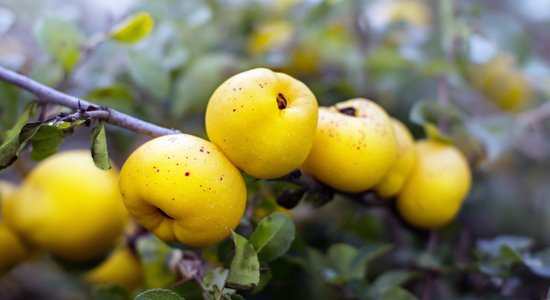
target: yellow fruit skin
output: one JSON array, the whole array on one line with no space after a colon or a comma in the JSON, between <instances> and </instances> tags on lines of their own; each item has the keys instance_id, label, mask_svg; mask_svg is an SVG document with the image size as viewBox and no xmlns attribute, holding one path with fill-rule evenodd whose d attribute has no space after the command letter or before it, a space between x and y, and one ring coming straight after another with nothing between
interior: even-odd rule
<instances>
[{"instance_id":1,"label":"yellow fruit skin","mask_svg":"<svg viewBox=\"0 0 550 300\"><path fill-rule=\"evenodd\" d=\"M139 224L165 241L177 241L188 246L203 247L213 244L227 237L232 229L237 226L244 212L246 204L246 189L244 181L239 171L214 144L190 135L180 134L156 138L142 145L131 154L123 166L120 177L120 187L126 207Z\"/></svg>"},{"instance_id":2,"label":"yellow fruit skin","mask_svg":"<svg viewBox=\"0 0 550 300\"><path fill-rule=\"evenodd\" d=\"M324 183L338 190L348 192L360 192L371 188L382 180L395 161L397 150L395 134L387 113L378 105L370 100L358 98L339 103L332 107L320 107L319 112L319 118L318 127L313 147L307 159L303 165L302 169ZM353 108L356 113L354 117L342 113L338 110L347 108Z\"/></svg>"},{"instance_id":3,"label":"yellow fruit skin","mask_svg":"<svg viewBox=\"0 0 550 300\"><path fill-rule=\"evenodd\" d=\"M301 82L283 73L276 73L267 69L259 68L240 73L230 78L218 87L210 99L206 112L206 129L210 140L219 147L235 165L254 177L268 179L279 177L286 174L299 167L305 160L312 146L317 123L317 100L311 91ZM277 99L280 94L287 100L286 108L280 110Z\"/></svg>"},{"instance_id":4,"label":"yellow fruit skin","mask_svg":"<svg viewBox=\"0 0 550 300\"><path fill-rule=\"evenodd\" d=\"M487 62L472 66L469 72L469 76L474 87L480 90L489 100L493 101L496 105L504 110L511 111L515 111L523 109L531 104L532 98L532 91L524 75L517 70L513 57L500 53Z\"/></svg>"},{"instance_id":5,"label":"yellow fruit skin","mask_svg":"<svg viewBox=\"0 0 550 300\"><path fill-rule=\"evenodd\" d=\"M7 198L12 196L15 192L17 188L15 185L7 181L4 181L0 180L0 208L2 207L2 202L3 198ZM2 209L0 209L0 216L1 216Z\"/></svg>"},{"instance_id":6,"label":"yellow fruit skin","mask_svg":"<svg viewBox=\"0 0 550 300\"><path fill-rule=\"evenodd\" d=\"M271 21L261 24L251 35L248 41L247 49L250 54L255 55L263 54L282 46L286 43L290 41L293 33L293 25L289 22L285 20L278 20L274 21Z\"/></svg>"},{"instance_id":7,"label":"yellow fruit skin","mask_svg":"<svg viewBox=\"0 0 550 300\"><path fill-rule=\"evenodd\" d=\"M84 275L84 280L91 284L113 284L122 287L128 291L134 291L142 281L142 271L139 258L126 247L121 247L114 250L106 260L96 267Z\"/></svg>"},{"instance_id":8,"label":"yellow fruit skin","mask_svg":"<svg viewBox=\"0 0 550 300\"><path fill-rule=\"evenodd\" d=\"M389 198L395 196L400 190L411 173L416 163L417 155L413 137L404 124L397 120L392 118L391 122L395 132L397 144L397 156L394 164L381 182L376 185L375 189L380 196L384 198Z\"/></svg>"},{"instance_id":9,"label":"yellow fruit skin","mask_svg":"<svg viewBox=\"0 0 550 300\"><path fill-rule=\"evenodd\" d=\"M416 142L416 147L418 155L418 161L414 169L397 198L397 207L400 214L408 223L419 228L428 229L436 229L450 222L457 214L464 199L470 190L471 182L471 174L467 160L459 150L448 144L431 140L424 140Z\"/></svg>"},{"instance_id":10,"label":"yellow fruit skin","mask_svg":"<svg viewBox=\"0 0 550 300\"><path fill-rule=\"evenodd\" d=\"M4 208L4 215L6 223L16 231L25 242L51 252L65 259L75 261L83 261L95 258L107 252L113 245L116 239L120 237L128 220L128 215L122 203L117 183L117 172L114 168L108 171L101 170L94 166L89 150L74 150L58 153L46 159L36 166L28 175L18 190L13 196L5 199Z\"/></svg>"},{"instance_id":11,"label":"yellow fruit skin","mask_svg":"<svg viewBox=\"0 0 550 300\"><path fill-rule=\"evenodd\" d=\"M16 234L1 221L0 222L0 274L4 271L17 264L23 261L28 255L28 251L22 243Z\"/></svg>"}]
</instances>

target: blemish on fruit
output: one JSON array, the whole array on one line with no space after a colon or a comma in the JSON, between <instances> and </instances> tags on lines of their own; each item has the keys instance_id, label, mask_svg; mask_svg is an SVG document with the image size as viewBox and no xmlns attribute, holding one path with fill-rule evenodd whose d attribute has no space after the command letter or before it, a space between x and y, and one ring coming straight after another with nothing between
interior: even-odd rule
<instances>
[{"instance_id":1,"label":"blemish on fruit","mask_svg":"<svg viewBox=\"0 0 550 300\"><path fill-rule=\"evenodd\" d=\"M356 116L356 112L355 108L349 107L345 108L338 109L339 112L346 115L352 116Z\"/></svg>"},{"instance_id":2,"label":"blemish on fruit","mask_svg":"<svg viewBox=\"0 0 550 300\"><path fill-rule=\"evenodd\" d=\"M190 175L189 171L188 173L187 171L185 174L186 177Z\"/></svg>"},{"instance_id":3,"label":"blemish on fruit","mask_svg":"<svg viewBox=\"0 0 550 300\"><path fill-rule=\"evenodd\" d=\"M223 181L223 177L219 177L221 178L218 180Z\"/></svg>"},{"instance_id":4,"label":"blemish on fruit","mask_svg":"<svg viewBox=\"0 0 550 300\"><path fill-rule=\"evenodd\" d=\"M278 105L279 110L282 110L286 108L287 106L287 100L282 93L278 93L276 100Z\"/></svg>"}]
</instances>

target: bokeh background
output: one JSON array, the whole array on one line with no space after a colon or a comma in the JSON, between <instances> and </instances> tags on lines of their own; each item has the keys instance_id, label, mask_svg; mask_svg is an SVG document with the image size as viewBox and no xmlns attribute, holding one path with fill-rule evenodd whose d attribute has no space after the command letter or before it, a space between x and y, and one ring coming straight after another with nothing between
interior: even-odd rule
<instances>
[{"instance_id":1,"label":"bokeh background","mask_svg":"<svg viewBox=\"0 0 550 300\"><path fill-rule=\"evenodd\" d=\"M457 221L439 232L440 251L427 257L425 252L427 236L404 225L388 210L362 207L341 197L318 209L304 202L291 213L299 229L299 242L324 252L332 244L343 241L360 247L366 240L394 244L393 250L373 262L372 277L391 268L421 269L458 266L479 263L473 272L443 273L436 281L435 299L543 299L548 289L550 254L542 256L542 266L536 270L521 262L503 266L490 259L503 240L522 255L537 253L550 245L550 108L550 1L544 0L431 0L285 0L277 1L185 0L125 1L0 0L0 63L57 89L162 125L205 137L204 114L207 101L216 87L231 75L255 67L265 67L287 73L308 84L322 106L357 97L366 97L379 103L393 116L403 121L418 139L425 137L423 124L437 122L443 115L448 122L441 130L467 155L474 171L474 185ZM29 296L41 299L85 299L89 295L66 271L50 263L20 266L0 280L0 299ZM135 11L146 11L154 17L155 27L150 36L133 45L109 42L94 45L89 52L82 52L74 65L68 67L50 55L44 42L49 34L64 36L76 32L89 42ZM322 272L304 270L294 258L279 259L273 270L273 279L263 292L245 297L252 299L339 299L341 294L327 282ZM11 126L31 96L0 82L0 129L2 133ZM122 129L107 126L110 156L119 167L129 153L147 139ZM27 155L11 168L0 172L1 179L19 182L24 172L35 164ZM89 129L81 129L63 143L61 149L89 147ZM407 287L416 295L422 294L422 284L413 280ZM43 30L44 24L53 20L63 25L52 31ZM56 114L60 108L51 107L47 114ZM260 190L264 183L258 182L254 186Z\"/></svg>"}]
</instances>

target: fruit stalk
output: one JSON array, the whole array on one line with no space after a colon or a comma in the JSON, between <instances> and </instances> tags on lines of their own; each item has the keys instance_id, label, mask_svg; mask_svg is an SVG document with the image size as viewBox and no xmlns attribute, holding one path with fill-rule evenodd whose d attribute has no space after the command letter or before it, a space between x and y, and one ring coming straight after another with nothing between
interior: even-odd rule
<instances>
[{"instance_id":1,"label":"fruit stalk","mask_svg":"<svg viewBox=\"0 0 550 300\"><path fill-rule=\"evenodd\" d=\"M89 107L99 107L99 106L92 103L61 92L46 86L25 76L12 71L0 66L0 80L17 86L31 93L36 96L39 102L44 103L51 103L67 107L76 110L81 108L85 110ZM179 130L162 127L136 118L125 114L111 108L101 106L99 110L107 112L103 114L97 114L96 117L110 124L130 130L140 134L152 137L181 133Z\"/></svg>"}]
</instances>

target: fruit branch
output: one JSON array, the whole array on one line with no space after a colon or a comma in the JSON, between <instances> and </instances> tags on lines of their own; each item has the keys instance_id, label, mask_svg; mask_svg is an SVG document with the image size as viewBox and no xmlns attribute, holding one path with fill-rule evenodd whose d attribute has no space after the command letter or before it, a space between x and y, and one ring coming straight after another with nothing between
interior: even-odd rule
<instances>
[{"instance_id":1,"label":"fruit branch","mask_svg":"<svg viewBox=\"0 0 550 300\"><path fill-rule=\"evenodd\" d=\"M76 110L83 109L87 112L88 117L98 119L119 127L125 128L140 134L155 137L165 135L181 133L179 130L166 128L150 123L144 121L120 112L114 109L106 107L101 107L92 103L61 92L46 86L25 76L9 70L0 66L0 80L14 85L35 95L40 103L50 103L59 105Z\"/></svg>"}]
</instances>

